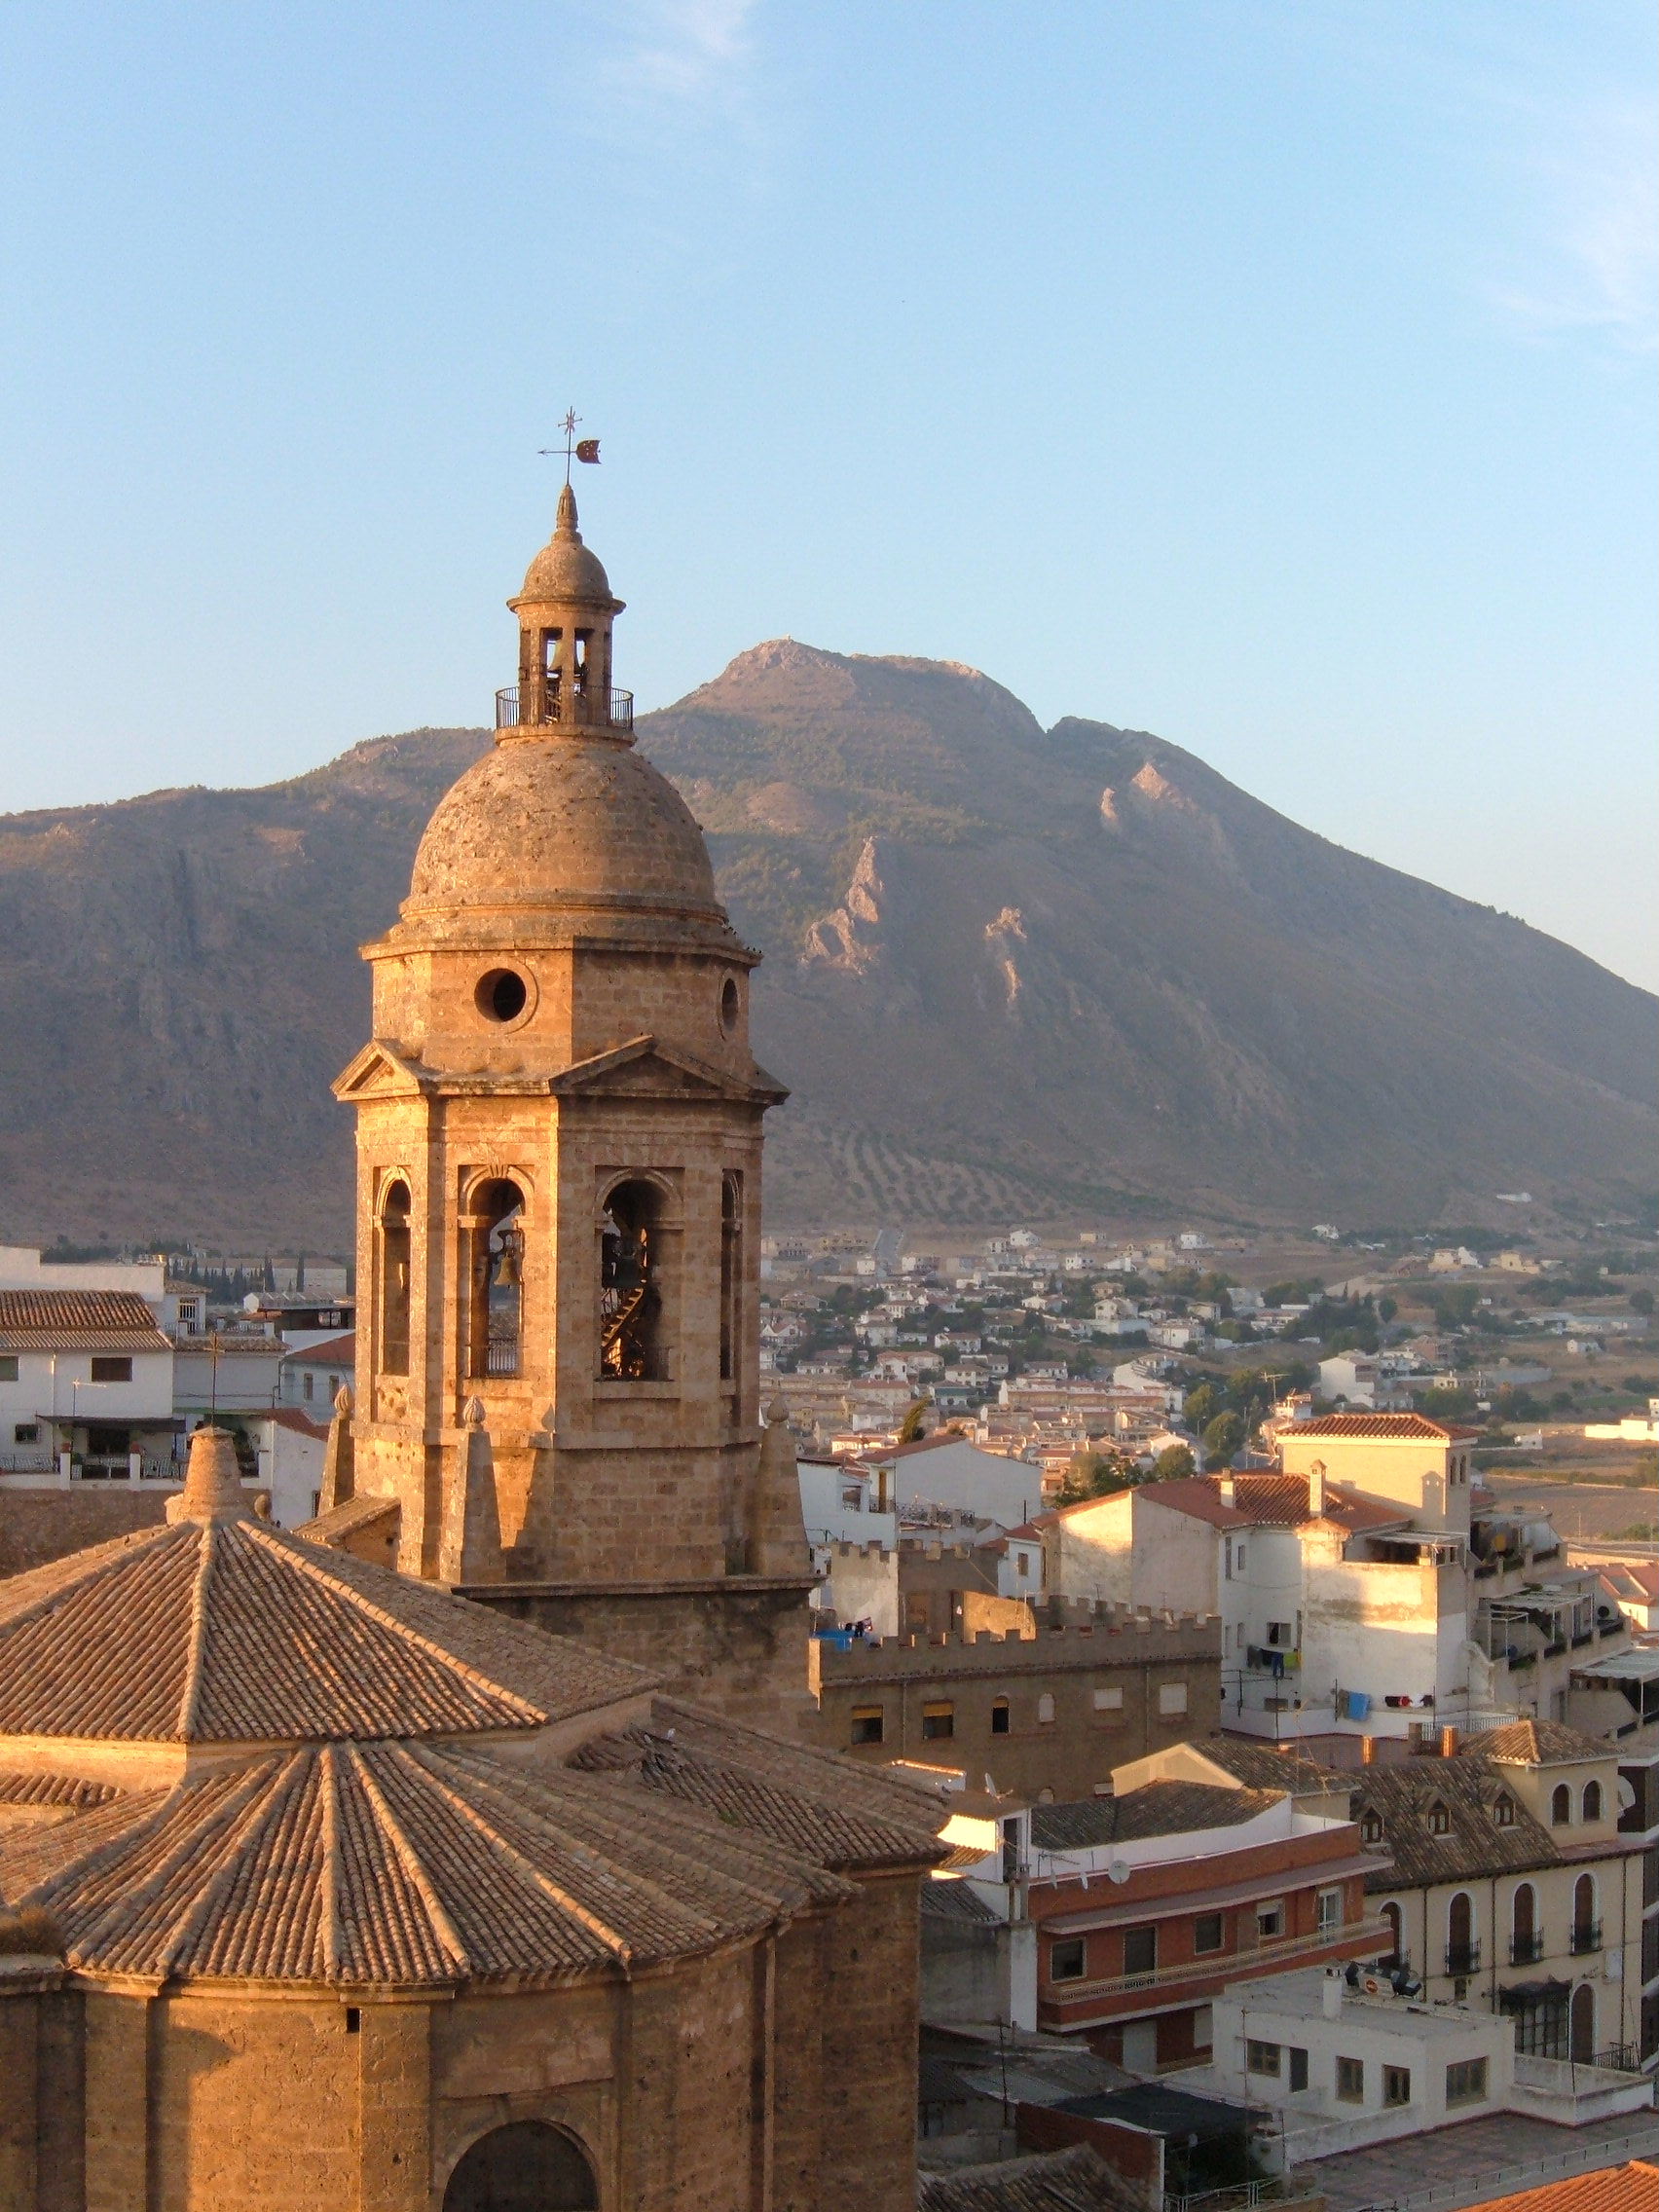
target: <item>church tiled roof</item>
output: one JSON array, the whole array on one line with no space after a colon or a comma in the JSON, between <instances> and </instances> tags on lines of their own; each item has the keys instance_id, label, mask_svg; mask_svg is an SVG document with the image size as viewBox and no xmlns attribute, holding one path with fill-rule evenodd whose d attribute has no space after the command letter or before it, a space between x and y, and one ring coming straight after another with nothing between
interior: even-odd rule
<instances>
[{"instance_id":1,"label":"church tiled roof","mask_svg":"<svg viewBox=\"0 0 1659 2212\"><path fill-rule=\"evenodd\" d=\"M551 1638L410 1578L301 1541L248 1516L185 1521L142 1530L0 1583L0 1736L252 1743L530 1729L650 1689L654 1677L571 1640Z\"/></svg>"},{"instance_id":2,"label":"church tiled roof","mask_svg":"<svg viewBox=\"0 0 1659 2212\"><path fill-rule=\"evenodd\" d=\"M944 1856L931 1841L942 1823L943 1809L927 1789L831 1752L801 1750L675 1700L657 1698L649 1721L589 1742L571 1761L578 1769L622 1775L642 1790L704 1808L716 1816L836 1868L859 1868Z\"/></svg>"},{"instance_id":3,"label":"church tiled roof","mask_svg":"<svg viewBox=\"0 0 1659 2212\"><path fill-rule=\"evenodd\" d=\"M0 1892L12 1905L47 1909L62 1932L66 1961L79 1972L403 1989L500 1980L528 1986L638 1969L704 1951L804 1908L851 1894L842 1877L704 1812L682 1807L667 1820L643 1819L636 1793L608 1777L523 1766L478 1749L382 1743L312 1747L215 1770L174 1788L130 1792L67 1824L0 1832Z\"/></svg>"}]
</instances>

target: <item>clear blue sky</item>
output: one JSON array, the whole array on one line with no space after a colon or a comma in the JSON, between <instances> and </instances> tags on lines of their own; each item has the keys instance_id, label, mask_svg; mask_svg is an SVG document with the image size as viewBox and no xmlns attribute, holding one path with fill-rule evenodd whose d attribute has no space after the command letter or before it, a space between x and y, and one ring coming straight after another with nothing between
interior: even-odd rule
<instances>
[{"instance_id":1,"label":"clear blue sky","mask_svg":"<svg viewBox=\"0 0 1659 2212\"><path fill-rule=\"evenodd\" d=\"M626 600L618 671L647 706L672 700L764 636L972 661L1052 719L1071 712L1159 732L1330 837L1517 913L1654 985L1654 30L1649 0L688 0L92 6L14 0L0 14L0 809L60 804L175 784L268 782L385 730L483 719L515 651L504 601L550 524L556 475L535 454L572 401L606 457L581 482L584 525Z\"/></svg>"}]
</instances>

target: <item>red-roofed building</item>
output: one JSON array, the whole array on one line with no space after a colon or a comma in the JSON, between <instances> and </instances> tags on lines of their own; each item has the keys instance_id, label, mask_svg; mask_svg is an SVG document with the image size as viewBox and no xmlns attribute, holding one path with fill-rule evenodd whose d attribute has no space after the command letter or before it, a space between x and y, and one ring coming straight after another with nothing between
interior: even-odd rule
<instances>
[{"instance_id":1,"label":"red-roofed building","mask_svg":"<svg viewBox=\"0 0 1659 2212\"><path fill-rule=\"evenodd\" d=\"M1317 1741L1326 1757L1358 1759L1361 1737L1429 1742L1446 1724L1467 1729L1512 1714L1556 1714L1584 1653L1628 1639L1618 1608L1598 1589L1594 1568L1562 1565L1559 1541L1539 1515L1504 1513L1472 1488L1471 1431L1408 1412L1324 1416L1281 1432L1279 1468L1150 1484L1043 1517L1046 1589L1062 1597L1220 1614L1224 1638L1222 1673L1225 1724L1251 1734Z\"/></svg>"}]
</instances>

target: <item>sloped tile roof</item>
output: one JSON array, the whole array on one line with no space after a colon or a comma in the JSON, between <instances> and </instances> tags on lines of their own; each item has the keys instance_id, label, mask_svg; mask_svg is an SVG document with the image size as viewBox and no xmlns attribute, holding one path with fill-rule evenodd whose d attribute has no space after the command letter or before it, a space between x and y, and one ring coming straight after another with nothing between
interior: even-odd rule
<instances>
[{"instance_id":1,"label":"sloped tile roof","mask_svg":"<svg viewBox=\"0 0 1659 2212\"><path fill-rule=\"evenodd\" d=\"M1232 1826L1247 1821L1283 1799L1286 1788L1235 1788L1177 1780L1158 1780L1120 1795L1034 1807L1031 1818L1033 1844L1047 1850L1083 1849L1119 1841Z\"/></svg>"},{"instance_id":2,"label":"sloped tile roof","mask_svg":"<svg viewBox=\"0 0 1659 2212\"><path fill-rule=\"evenodd\" d=\"M1295 1438L1315 1437L1414 1440L1443 1442L1472 1437L1482 1432L1475 1428L1437 1422L1416 1412L1334 1414L1288 1425L1285 1433Z\"/></svg>"},{"instance_id":3,"label":"sloped tile roof","mask_svg":"<svg viewBox=\"0 0 1659 2212\"><path fill-rule=\"evenodd\" d=\"M1251 1524L1249 1515L1223 1503L1215 1483L1200 1477L1187 1477L1140 1485L1129 1494L1205 1522L1216 1528L1226 1530L1248 1528Z\"/></svg>"},{"instance_id":4,"label":"sloped tile roof","mask_svg":"<svg viewBox=\"0 0 1659 2212\"><path fill-rule=\"evenodd\" d=\"M1470 2212L1652 2212L1659 2199L1659 2164L1650 2159L1634 2159L1511 2194L1480 2199Z\"/></svg>"},{"instance_id":5,"label":"sloped tile roof","mask_svg":"<svg viewBox=\"0 0 1659 2212\"><path fill-rule=\"evenodd\" d=\"M117 1786L65 1773L0 1771L0 1806L65 1806L83 1808L111 1801L122 1793Z\"/></svg>"},{"instance_id":6,"label":"sloped tile roof","mask_svg":"<svg viewBox=\"0 0 1659 2212\"><path fill-rule=\"evenodd\" d=\"M306 1346L285 1349L285 1362L296 1367L310 1366L350 1369L354 1366L354 1332L349 1332Z\"/></svg>"},{"instance_id":7,"label":"sloped tile roof","mask_svg":"<svg viewBox=\"0 0 1659 2212\"><path fill-rule=\"evenodd\" d=\"M1333 1793L1351 1787L1351 1775L1333 1773L1288 1743L1282 1747L1218 1734L1189 1740L1191 1748L1251 1788L1309 1793L1324 1791Z\"/></svg>"},{"instance_id":8,"label":"sloped tile roof","mask_svg":"<svg viewBox=\"0 0 1659 2212\"><path fill-rule=\"evenodd\" d=\"M1481 1757L1460 1753L1451 1758L1418 1759L1396 1765L1363 1767L1353 1774L1352 1819L1362 1823L1368 1813L1380 1816L1392 1865L1367 1877L1367 1891L1378 1892L1525 1870L1557 1863L1562 1857L1552 1837ZM1436 1801L1445 1807L1450 1825L1446 1835L1430 1832L1429 1818ZM1495 1816L1500 1796L1506 1796L1512 1811L1509 1825L1499 1825Z\"/></svg>"},{"instance_id":9,"label":"sloped tile roof","mask_svg":"<svg viewBox=\"0 0 1659 2212\"><path fill-rule=\"evenodd\" d=\"M651 1675L569 1639L551 1638L391 1570L304 1542L250 1517L150 1528L0 1583L0 1734L123 1740L272 1743L535 1728L651 1687Z\"/></svg>"},{"instance_id":10,"label":"sloped tile roof","mask_svg":"<svg viewBox=\"0 0 1659 2212\"><path fill-rule=\"evenodd\" d=\"M839 1869L924 1862L942 1859L945 1847L936 1841L946 1812L934 1792L836 1753L794 1747L676 1700L656 1698L649 1722L592 1740L571 1757L573 1769L617 1775L641 1791L699 1806L723 1820Z\"/></svg>"},{"instance_id":11,"label":"sloped tile roof","mask_svg":"<svg viewBox=\"0 0 1659 2212\"><path fill-rule=\"evenodd\" d=\"M213 1772L170 1789L132 1793L62 1825L0 1835L0 1892L13 1905L45 1907L62 1928L68 1964L83 1972L395 1988L503 1980L530 1985L620 1972L699 1953L805 1908L853 1894L839 1876L690 1807L648 1822L613 1778L528 1768L476 1750L383 1743L302 1748Z\"/></svg>"},{"instance_id":12,"label":"sloped tile roof","mask_svg":"<svg viewBox=\"0 0 1659 2212\"><path fill-rule=\"evenodd\" d=\"M917 2212L1124 2212L1140 2201L1137 2191L1120 2179L1091 2145L1079 2144L1060 2150L940 2174L923 2174L918 2180ZM1624 2212L1624 2207L1573 2207L1569 2212Z\"/></svg>"},{"instance_id":13,"label":"sloped tile roof","mask_svg":"<svg viewBox=\"0 0 1659 2212\"><path fill-rule=\"evenodd\" d=\"M1463 1747L1462 1756L1531 1765L1584 1762L1613 1756L1613 1746L1561 1722L1530 1716L1475 1736Z\"/></svg>"},{"instance_id":14,"label":"sloped tile roof","mask_svg":"<svg viewBox=\"0 0 1659 2212\"><path fill-rule=\"evenodd\" d=\"M0 1350L166 1351L172 1348L143 1298L132 1292L0 1290Z\"/></svg>"}]
</instances>

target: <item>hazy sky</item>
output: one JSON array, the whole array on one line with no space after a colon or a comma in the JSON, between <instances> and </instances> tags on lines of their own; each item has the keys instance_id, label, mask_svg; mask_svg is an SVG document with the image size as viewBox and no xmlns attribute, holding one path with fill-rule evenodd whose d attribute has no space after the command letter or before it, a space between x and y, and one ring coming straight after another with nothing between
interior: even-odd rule
<instances>
[{"instance_id":1,"label":"hazy sky","mask_svg":"<svg viewBox=\"0 0 1659 2212\"><path fill-rule=\"evenodd\" d=\"M626 600L617 672L648 707L677 697L765 636L972 661L1052 719L1071 712L1160 732L1325 835L1525 917L1654 985L1654 29L1647 0L688 0L92 6L12 0L0 13L0 809L61 804L174 784L269 782L381 731L483 719L516 654L505 600L550 524L557 475L536 454L572 401L605 456L580 481L584 527Z\"/></svg>"}]
</instances>

